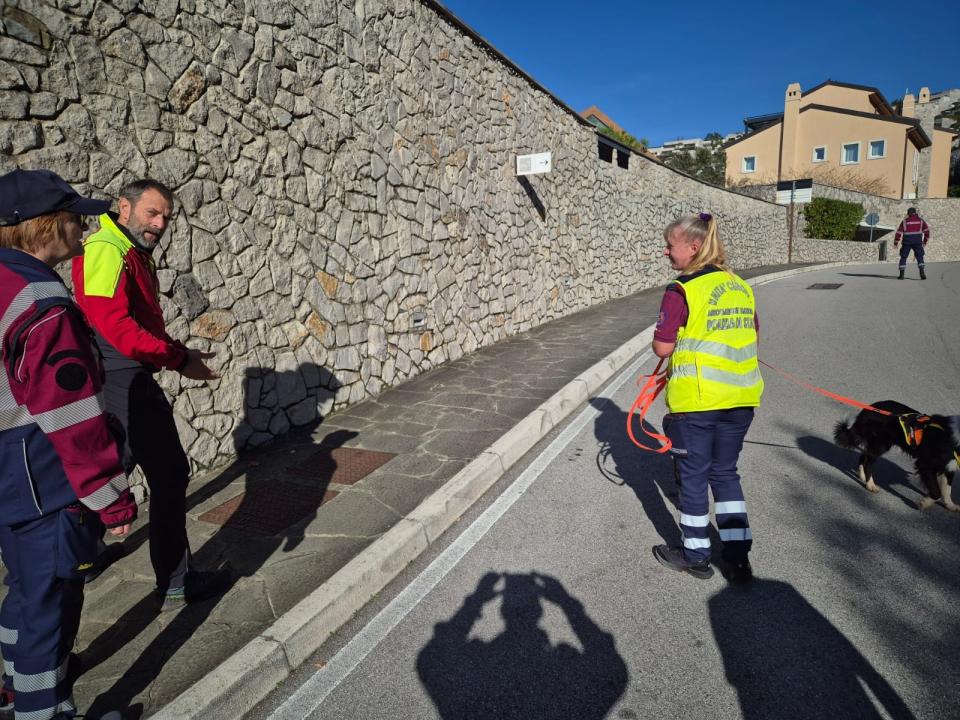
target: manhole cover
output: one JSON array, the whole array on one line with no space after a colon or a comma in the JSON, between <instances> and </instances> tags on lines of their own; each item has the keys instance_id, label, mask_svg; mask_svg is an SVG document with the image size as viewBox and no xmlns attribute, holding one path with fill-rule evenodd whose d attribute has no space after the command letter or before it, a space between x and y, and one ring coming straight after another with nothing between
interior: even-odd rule
<instances>
[{"instance_id":1,"label":"manhole cover","mask_svg":"<svg viewBox=\"0 0 960 720\"><path fill-rule=\"evenodd\" d=\"M823 290L834 290L842 287L843 283L815 283L811 285L806 289Z\"/></svg>"},{"instance_id":2,"label":"manhole cover","mask_svg":"<svg viewBox=\"0 0 960 720\"><path fill-rule=\"evenodd\" d=\"M274 535L316 511L318 507L334 498L337 492L326 489L326 483L315 486L280 481L267 483L241 494L199 516L201 521L264 536Z\"/></svg>"},{"instance_id":3,"label":"manhole cover","mask_svg":"<svg viewBox=\"0 0 960 720\"><path fill-rule=\"evenodd\" d=\"M325 448L320 445L321 449L299 464L288 467L286 471L289 475L318 481L325 486L328 482L344 485L352 485L393 458L396 454L352 448L342 447Z\"/></svg>"}]
</instances>

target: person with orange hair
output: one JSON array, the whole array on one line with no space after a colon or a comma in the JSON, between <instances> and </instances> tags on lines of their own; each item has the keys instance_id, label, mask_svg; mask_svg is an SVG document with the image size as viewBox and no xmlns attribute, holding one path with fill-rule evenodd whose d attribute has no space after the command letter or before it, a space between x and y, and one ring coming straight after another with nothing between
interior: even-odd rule
<instances>
[{"instance_id":1,"label":"person with orange hair","mask_svg":"<svg viewBox=\"0 0 960 720\"><path fill-rule=\"evenodd\" d=\"M85 575L93 565L105 526L114 537L128 534L138 511L120 460L118 442L111 432L102 394L103 372L90 329L53 266L81 253L86 216L104 212L107 202L81 196L56 174L43 170L16 170L0 177L0 360L0 467L0 545L8 590L0 609L0 647L5 665L0 703L18 717L56 720L76 717L68 660L79 626Z\"/></svg>"}]
</instances>

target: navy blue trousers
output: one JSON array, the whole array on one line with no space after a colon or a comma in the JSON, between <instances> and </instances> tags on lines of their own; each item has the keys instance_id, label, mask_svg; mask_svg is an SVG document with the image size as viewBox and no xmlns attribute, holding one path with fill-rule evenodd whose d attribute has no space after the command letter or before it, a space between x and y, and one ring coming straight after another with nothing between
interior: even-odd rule
<instances>
[{"instance_id":1,"label":"navy blue trousers","mask_svg":"<svg viewBox=\"0 0 960 720\"><path fill-rule=\"evenodd\" d=\"M9 589L0 608L0 641L4 662L4 683L9 685L9 677L16 693L15 704L16 715L41 720L73 718L76 713L72 697L72 683L68 675L68 658L78 631L83 600L83 571L96 557L97 542L104 529L96 514L79 508L65 509L15 527L0 526L0 550L7 573L5 583Z\"/></svg>"},{"instance_id":2,"label":"navy blue trousers","mask_svg":"<svg viewBox=\"0 0 960 720\"><path fill-rule=\"evenodd\" d=\"M917 263L920 268L924 268L924 255L925 249L923 244L918 242L910 243L902 243L900 252L899 269L905 270L910 252L912 250Z\"/></svg>"},{"instance_id":3,"label":"navy blue trousers","mask_svg":"<svg viewBox=\"0 0 960 720\"><path fill-rule=\"evenodd\" d=\"M746 559L752 545L752 540L737 463L745 437L754 416L754 408L735 408L723 410L685 413L674 417L682 424L682 434L687 453L679 458L680 473L682 481L680 495L681 527L684 559L692 564L710 559L708 487L713 493L717 528L723 544L723 558L729 562L739 562Z\"/></svg>"}]
</instances>

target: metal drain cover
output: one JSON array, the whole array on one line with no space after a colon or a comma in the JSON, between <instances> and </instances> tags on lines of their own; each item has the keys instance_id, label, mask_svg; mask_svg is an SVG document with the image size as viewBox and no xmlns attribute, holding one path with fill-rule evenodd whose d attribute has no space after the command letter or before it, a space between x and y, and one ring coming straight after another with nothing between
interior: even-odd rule
<instances>
[{"instance_id":1,"label":"metal drain cover","mask_svg":"<svg viewBox=\"0 0 960 720\"><path fill-rule=\"evenodd\" d=\"M224 527L264 536L271 536L303 519L334 498L338 492L326 489L326 484L314 486L280 481L262 484L229 500L199 516L199 520Z\"/></svg>"},{"instance_id":2,"label":"metal drain cover","mask_svg":"<svg viewBox=\"0 0 960 720\"><path fill-rule=\"evenodd\" d=\"M807 287L807 289L822 290L834 290L842 287L843 283L815 283Z\"/></svg>"},{"instance_id":3,"label":"metal drain cover","mask_svg":"<svg viewBox=\"0 0 960 720\"><path fill-rule=\"evenodd\" d=\"M296 477L320 481L324 483L335 483L343 485L352 485L393 458L396 454L345 447L325 447L321 445L319 450L300 464L289 466L285 472Z\"/></svg>"}]
</instances>

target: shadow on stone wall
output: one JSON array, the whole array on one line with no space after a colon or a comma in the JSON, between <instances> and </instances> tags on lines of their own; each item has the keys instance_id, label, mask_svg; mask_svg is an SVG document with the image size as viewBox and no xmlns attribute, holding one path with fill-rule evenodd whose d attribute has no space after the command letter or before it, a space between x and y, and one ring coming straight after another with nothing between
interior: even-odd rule
<instances>
[{"instance_id":1,"label":"shadow on stone wall","mask_svg":"<svg viewBox=\"0 0 960 720\"><path fill-rule=\"evenodd\" d=\"M234 447L238 454L245 450L262 446L296 428L314 427L332 408L340 383L330 370L311 363L303 363L296 370L282 371L252 367L245 370L243 384L243 406L244 418L235 428L233 434Z\"/></svg>"},{"instance_id":2,"label":"shadow on stone wall","mask_svg":"<svg viewBox=\"0 0 960 720\"><path fill-rule=\"evenodd\" d=\"M126 709L128 719L136 714L140 705L131 705L158 678L170 659L196 634L191 653L215 666L252 637L252 628L233 628L234 640L210 643L222 657L209 654L210 647L200 647L204 634L223 634L223 626L231 627L230 603L222 602L242 579L256 575L275 552L290 552L303 541L305 529L327 496L327 487L337 466L331 451L357 436L356 432L340 430L328 434L320 445L313 444L312 434L323 419L319 409L337 389L332 374L324 368L303 365L295 370L280 372L248 367L244 383L246 415L234 434L239 459L198 486L192 486L187 501L193 569L213 572L224 590L217 597L188 605L175 614L162 614L152 590L116 620L113 626L96 637L80 655L80 668L83 673L109 660L119 666L120 677L109 688L102 688L88 715L94 718L111 709ZM257 429L266 419L255 414L270 412L268 424L275 426L281 417L296 425L283 440L250 454L241 449L273 439ZM324 392L295 401L296 412L290 413L291 399L301 394L305 374L324 378ZM147 541L147 528L142 525L122 544L127 556ZM298 463L301 471L305 452L310 454L308 467L321 468L312 478L300 472L294 482L287 482L290 465ZM150 696L159 706L173 699L151 690ZM204 624L213 615L219 629L204 633ZM149 567L139 567L139 574L151 575ZM194 667L198 659L189 657L183 661ZM132 659L117 662L122 652ZM189 671L176 673L188 679ZM186 686L172 689L180 693Z\"/></svg>"},{"instance_id":3,"label":"shadow on stone wall","mask_svg":"<svg viewBox=\"0 0 960 720\"><path fill-rule=\"evenodd\" d=\"M546 210L542 201L528 178L524 176L519 176L518 181L521 186L530 200L539 217L543 222L546 218Z\"/></svg>"}]
</instances>

